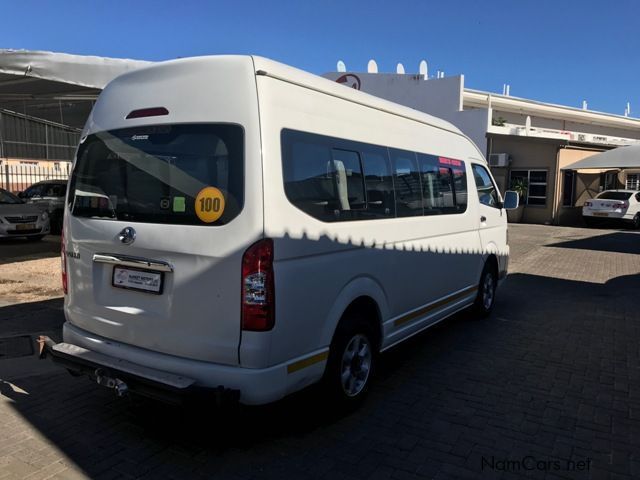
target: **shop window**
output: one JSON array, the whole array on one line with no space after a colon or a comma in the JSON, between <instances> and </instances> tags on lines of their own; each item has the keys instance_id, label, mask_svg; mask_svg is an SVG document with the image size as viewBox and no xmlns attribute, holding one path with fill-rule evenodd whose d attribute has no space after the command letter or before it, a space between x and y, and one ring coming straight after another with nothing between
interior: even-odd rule
<instances>
[{"instance_id":1,"label":"shop window","mask_svg":"<svg viewBox=\"0 0 640 480\"><path fill-rule=\"evenodd\" d=\"M640 174L628 174L626 178L626 189L635 190L640 190Z\"/></svg>"},{"instance_id":2,"label":"shop window","mask_svg":"<svg viewBox=\"0 0 640 480\"><path fill-rule=\"evenodd\" d=\"M545 206L547 197L547 170L512 170L510 174L510 185L514 184L517 181L524 181L527 186L527 195L523 202L526 205Z\"/></svg>"}]
</instances>

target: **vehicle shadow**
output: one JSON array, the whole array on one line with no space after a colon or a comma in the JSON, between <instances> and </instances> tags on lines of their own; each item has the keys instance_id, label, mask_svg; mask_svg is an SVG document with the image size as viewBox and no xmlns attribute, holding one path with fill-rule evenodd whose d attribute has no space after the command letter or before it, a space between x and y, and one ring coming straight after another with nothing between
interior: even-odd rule
<instances>
[{"instance_id":1,"label":"vehicle shadow","mask_svg":"<svg viewBox=\"0 0 640 480\"><path fill-rule=\"evenodd\" d=\"M54 235L47 235L42 240L36 241L31 241L25 238L4 238L0 239L0 265L30 260L55 257L60 255L60 236Z\"/></svg>"},{"instance_id":2,"label":"vehicle shadow","mask_svg":"<svg viewBox=\"0 0 640 480\"><path fill-rule=\"evenodd\" d=\"M551 247L575 249L589 250L605 252L610 252L630 254L640 254L640 233L624 232L616 232L603 235L593 236L582 239L566 241L544 245L547 247Z\"/></svg>"},{"instance_id":3,"label":"vehicle shadow","mask_svg":"<svg viewBox=\"0 0 640 480\"><path fill-rule=\"evenodd\" d=\"M433 477L440 470L456 478L480 477L480 459L484 454L505 458L530 454L562 459L590 457L599 466L610 464L615 446L604 452L600 445L620 441L613 429L584 420L584 410L627 401L630 392L640 392L640 378L625 372L640 368L636 353L640 334L640 317L635 298L640 288L640 274L614 278L605 285L523 274L515 274L508 277L492 315L484 320L464 311L382 355L376 381L365 404L352 412L331 409L314 387L279 402L261 407L219 407L211 403L179 408L148 401L115 398L112 393L64 373L23 379L12 386L0 386L2 395L12 400L8 407L21 416L92 478L102 475L154 478L183 477L220 478L317 478L336 473L362 479L391 468ZM601 443L580 436L585 428L596 429ZM624 426L629 435L640 435L637 423ZM557 438L571 446L568 450L557 449Z\"/></svg>"}]
</instances>

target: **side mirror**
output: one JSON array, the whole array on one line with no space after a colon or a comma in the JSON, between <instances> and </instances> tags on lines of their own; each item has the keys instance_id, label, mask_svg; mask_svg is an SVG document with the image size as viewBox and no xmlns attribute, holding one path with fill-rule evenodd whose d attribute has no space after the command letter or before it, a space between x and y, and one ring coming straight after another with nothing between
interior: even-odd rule
<instances>
[{"instance_id":1,"label":"side mirror","mask_svg":"<svg viewBox=\"0 0 640 480\"><path fill-rule=\"evenodd\" d=\"M19 191L17 194L18 197L21 198L25 198L25 193L23 191Z\"/></svg>"},{"instance_id":2,"label":"side mirror","mask_svg":"<svg viewBox=\"0 0 640 480\"><path fill-rule=\"evenodd\" d=\"M510 210L516 209L519 205L519 194L514 191L506 191L505 194L503 205L505 209Z\"/></svg>"}]
</instances>

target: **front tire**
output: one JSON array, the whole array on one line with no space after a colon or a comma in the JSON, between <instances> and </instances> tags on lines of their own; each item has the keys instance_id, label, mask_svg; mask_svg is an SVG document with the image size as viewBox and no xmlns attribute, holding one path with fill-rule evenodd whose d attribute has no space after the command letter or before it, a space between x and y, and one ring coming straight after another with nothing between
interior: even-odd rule
<instances>
[{"instance_id":1,"label":"front tire","mask_svg":"<svg viewBox=\"0 0 640 480\"><path fill-rule=\"evenodd\" d=\"M359 315L352 315L343 319L339 325L331 345L328 362L323 381L325 391L332 403L339 407L354 407L361 403L367 394L373 375L376 362L377 350L372 327Z\"/></svg>"},{"instance_id":2,"label":"front tire","mask_svg":"<svg viewBox=\"0 0 640 480\"><path fill-rule=\"evenodd\" d=\"M496 270L492 264L487 262L483 270L480 281L477 296L472 309L481 317L487 317L493 309L497 284L497 274Z\"/></svg>"}]
</instances>

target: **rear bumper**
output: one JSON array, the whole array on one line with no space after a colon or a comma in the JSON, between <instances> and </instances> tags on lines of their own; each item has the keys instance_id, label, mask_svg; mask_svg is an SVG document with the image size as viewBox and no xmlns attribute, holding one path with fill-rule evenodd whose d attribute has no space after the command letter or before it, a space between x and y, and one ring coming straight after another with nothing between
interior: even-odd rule
<instances>
[{"instance_id":1,"label":"rear bumper","mask_svg":"<svg viewBox=\"0 0 640 480\"><path fill-rule=\"evenodd\" d=\"M95 370L100 369L110 373L106 377L121 378L133 392L138 384L147 386L152 382L153 393L140 388L137 393L164 400L169 398L187 396L199 392L226 392L236 396L241 403L252 405L265 404L278 400L286 395L311 383L322 375L324 364L318 364L306 369L292 373L285 363L262 369L223 365L184 358L157 352L121 343L95 335L66 322L63 327L63 335L64 343L88 351L89 355L83 352L70 358L64 355L66 347L55 348L50 344L46 351L54 361L64 364L67 368L89 374L96 380ZM167 384L165 378L172 378L176 376L188 380L188 385L183 385L179 388L175 385ZM133 382L131 387L126 380Z\"/></svg>"},{"instance_id":2,"label":"rear bumper","mask_svg":"<svg viewBox=\"0 0 640 480\"><path fill-rule=\"evenodd\" d=\"M0 238L23 237L28 237L32 236L45 235L50 233L50 226L49 221L43 222L39 220L35 225L35 228L27 230L18 230L17 228L19 224L9 224L0 222Z\"/></svg>"},{"instance_id":3,"label":"rear bumper","mask_svg":"<svg viewBox=\"0 0 640 480\"><path fill-rule=\"evenodd\" d=\"M75 373L89 376L100 385L114 389L119 397L131 392L168 403L180 404L191 397L214 396L218 402L237 399L238 392L222 388L214 389L203 389L196 386L193 379L171 374L91 351L73 344L65 343L55 343L49 337L41 336L38 341L40 348L40 358L50 358L55 362Z\"/></svg>"},{"instance_id":4,"label":"rear bumper","mask_svg":"<svg viewBox=\"0 0 640 480\"><path fill-rule=\"evenodd\" d=\"M599 219L606 220L608 219L613 220L625 220L632 221L634 216L632 213L614 212L606 212L587 210L583 209L582 214L583 217L591 217L595 219ZM606 213L606 216L602 215L602 213Z\"/></svg>"}]
</instances>

